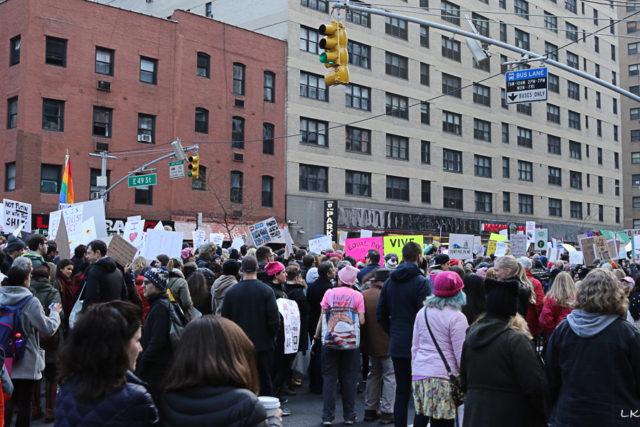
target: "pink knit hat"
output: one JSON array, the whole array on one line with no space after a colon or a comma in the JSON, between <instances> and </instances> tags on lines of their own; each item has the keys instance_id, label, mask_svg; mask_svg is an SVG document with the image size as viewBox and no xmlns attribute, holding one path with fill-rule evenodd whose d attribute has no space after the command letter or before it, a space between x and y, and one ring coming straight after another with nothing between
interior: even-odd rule
<instances>
[{"instance_id":1,"label":"pink knit hat","mask_svg":"<svg viewBox=\"0 0 640 427\"><path fill-rule=\"evenodd\" d=\"M182 258L186 260L188 258L193 255L193 248L189 247L185 248L181 251Z\"/></svg>"},{"instance_id":2,"label":"pink knit hat","mask_svg":"<svg viewBox=\"0 0 640 427\"><path fill-rule=\"evenodd\" d=\"M482 267L477 270L476 273L484 279L486 278L487 270L488 270L486 267Z\"/></svg>"},{"instance_id":3,"label":"pink knit hat","mask_svg":"<svg viewBox=\"0 0 640 427\"><path fill-rule=\"evenodd\" d=\"M358 269L349 265L343 268L338 274L341 281L345 284L354 285L356 281L357 275L360 271Z\"/></svg>"},{"instance_id":4,"label":"pink knit hat","mask_svg":"<svg viewBox=\"0 0 640 427\"><path fill-rule=\"evenodd\" d=\"M459 292L464 286L463 282L461 278L457 273L450 271L444 271L436 275L434 279L434 292L433 292L435 296L447 298L448 297L452 297L458 294Z\"/></svg>"},{"instance_id":5,"label":"pink knit hat","mask_svg":"<svg viewBox=\"0 0 640 427\"><path fill-rule=\"evenodd\" d=\"M281 271L285 269L285 267L282 263L278 262L270 262L266 265L265 269L268 275L272 276L277 274L281 272Z\"/></svg>"}]
</instances>

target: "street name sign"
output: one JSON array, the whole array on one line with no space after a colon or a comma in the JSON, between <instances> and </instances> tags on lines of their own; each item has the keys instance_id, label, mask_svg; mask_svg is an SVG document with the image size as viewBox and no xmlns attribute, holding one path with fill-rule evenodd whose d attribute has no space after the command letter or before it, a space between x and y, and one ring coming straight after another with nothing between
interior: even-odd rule
<instances>
[{"instance_id":1,"label":"street name sign","mask_svg":"<svg viewBox=\"0 0 640 427\"><path fill-rule=\"evenodd\" d=\"M157 174L150 174L148 175L132 176L128 178L128 187L131 188L144 186L155 185L157 184Z\"/></svg>"},{"instance_id":2,"label":"street name sign","mask_svg":"<svg viewBox=\"0 0 640 427\"><path fill-rule=\"evenodd\" d=\"M532 69L508 72L506 74L506 104L514 104L530 102L543 101L547 101L547 68Z\"/></svg>"},{"instance_id":3,"label":"street name sign","mask_svg":"<svg viewBox=\"0 0 640 427\"><path fill-rule=\"evenodd\" d=\"M177 161L169 162L169 178L171 179L184 178L185 176L185 170L184 166L185 162L184 160L179 160L181 161Z\"/></svg>"}]
</instances>

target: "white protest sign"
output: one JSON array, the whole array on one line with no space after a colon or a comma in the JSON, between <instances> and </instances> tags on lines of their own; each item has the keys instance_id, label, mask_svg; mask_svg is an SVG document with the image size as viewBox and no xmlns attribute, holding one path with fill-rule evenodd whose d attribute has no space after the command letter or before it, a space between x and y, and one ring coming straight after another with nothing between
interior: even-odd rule
<instances>
[{"instance_id":1,"label":"white protest sign","mask_svg":"<svg viewBox=\"0 0 640 427\"><path fill-rule=\"evenodd\" d=\"M221 247L223 243L224 239L224 234L222 233L210 233L209 237L209 241L213 243L218 247Z\"/></svg>"},{"instance_id":2,"label":"white protest sign","mask_svg":"<svg viewBox=\"0 0 640 427\"><path fill-rule=\"evenodd\" d=\"M31 232L32 230L31 218L32 208L31 204L21 202L8 199L3 199L2 214L1 213L2 223L0 226L0 230L6 234L13 233L16 228L23 224L24 224L22 231Z\"/></svg>"},{"instance_id":3,"label":"white protest sign","mask_svg":"<svg viewBox=\"0 0 640 427\"><path fill-rule=\"evenodd\" d=\"M569 264L582 265L584 265L584 260L583 253L580 251L573 251L569 252Z\"/></svg>"},{"instance_id":4,"label":"white protest sign","mask_svg":"<svg viewBox=\"0 0 640 427\"><path fill-rule=\"evenodd\" d=\"M98 238L106 237L108 236L106 224L105 211L105 206L103 200L93 200L89 201L76 203L72 206L75 207L82 206L83 209L82 214L83 214L82 221L88 220L89 218L93 217L96 225L96 231ZM68 219L65 216L65 221Z\"/></svg>"},{"instance_id":5,"label":"white protest sign","mask_svg":"<svg viewBox=\"0 0 640 427\"><path fill-rule=\"evenodd\" d=\"M324 250L333 250L331 238L330 236L324 236L316 239L309 240L309 251L314 253L319 254Z\"/></svg>"},{"instance_id":6,"label":"white protest sign","mask_svg":"<svg viewBox=\"0 0 640 427\"><path fill-rule=\"evenodd\" d=\"M82 205L75 204L65 209L52 212L50 214L48 235L50 240L57 238L57 233L61 217L64 213L64 218L67 232L69 237L80 231L81 225L83 221L84 211L84 206Z\"/></svg>"},{"instance_id":7,"label":"white protest sign","mask_svg":"<svg viewBox=\"0 0 640 427\"><path fill-rule=\"evenodd\" d=\"M506 255L507 251L509 247L507 243L505 242L496 242L495 258L496 257L500 257Z\"/></svg>"},{"instance_id":8,"label":"white protest sign","mask_svg":"<svg viewBox=\"0 0 640 427\"><path fill-rule=\"evenodd\" d=\"M615 260L619 259L618 249L618 245L616 239L609 239L611 240L607 240L608 250L610 257L611 260Z\"/></svg>"},{"instance_id":9,"label":"white protest sign","mask_svg":"<svg viewBox=\"0 0 640 427\"><path fill-rule=\"evenodd\" d=\"M143 248L143 256L149 261L154 260L157 255L164 254L172 258L177 258L181 256L183 237L183 232L176 232L166 231L162 229L153 229L146 232L146 241Z\"/></svg>"},{"instance_id":10,"label":"white protest sign","mask_svg":"<svg viewBox=\"0 0 640 427\"><path fill-rule=\"evenodd\" d=\"M549 252L548 261L552 262L556 260L558 257L558 255L559 249L556 247L549 250ZM547 266L543 266L546 268L547 268Z\"/></svg>"},{"instance_id":11,"label":"white protest sign","mask_svg":"<svg viewBox=\"0 0 640 427\"><path fill-rule=\"evenodd\" d=\"M557 239L553 238L552 239L552 248L555 248L557 245Z\"/></svg>"},{"instance_id":12,"label":"white protest sign","mask_svg":"<svg viewBox=\"0 0 640 427\"><path fill-rule=\"evenodd\" d=\"M68 209L68 208L73 206L73 204L64 203L60 203L58 207L58 210L63 210Z\"/></svg>"},{"instance_id":13,"label":"white protest sign","mask_svg":"<svg viewBox=\"0 0 640 427\"><path fill-rule=\"evenodd\" d=\"M339 244L342 248L343 247L345 246L348 235L348 232L346 231L338 231L339 235Z\"/></svg>"},{"instance_id":14,"label":"white protest sign","mask_svg":"<svg viewBox=\"0 0 640 427\"><path fill-rule=\"evenodd\" d=\"M230 250L232 249L236 249L240 252L240 248L245 244L243 239L240 237L235 237L230 248Z\"/></svg>"},{"instance_id":15,"label":"white protest sign","mask_svg":"<svg viewBox=\"0 0 640 427\"><path fill-rule=\"evenodd\" d=\"M294 354L298 352L299 344L301 335L300 326L300 315L298 306L296 302L292 300L281 298L276 300L280 314L281 314L283 319L284 339L285 339L284 346L284 354Z\"/></svg>"},{"instance_id":16,"label":"white protest sign","mask_svg":"<svg viewBox=\"0 0 640 427\"><path fill-rule=\"evenodd\" d=\"M154 228L154 230L162 230L164 226L163 227L162 221L159 221Z\"/></svg>"},{"instance_id":17,"label":"white protest sign","mask_svg":"<svg viewBox=\"0 0 640 427\"><path fill-rule=\"evenodd\" d=\"M140 215L136 216L132 216L127 218L127 222L132 221L138 221L142 220L142 219Z\"/></svg>"},{"instance_id":18,"label":"white protest sign","mask_svg":"<svg viewBox=\"0 0 640 427\"><path fill-rule=\"evenodd\" d=\"M528 245L527 236L523 234L521 235L511 235L511 254L516 258L523 257L527 255L527 251Z\"/></svg>"},{"instance_id":19,"label":"white protest sign","mask_svg":"<svg viewBox=\"0 0 640 427\"><path fill-rule=\"evenodd\" d=\"M464 260L468 259L473 258L473 254L472 247L474 240L474 235L458 234L450 234L448 252L449 257L452 259L459 259Z\"/></svg>"},{"instance_id":20,"label":"white protest sign","mask_svg":"<svg viewBox=\"0 0 640 427\"><path fill-rule=\"evenodd\" d=\"M509 235L508 234L508 229L503 229L505 230L501 230L500 229L499 234L507 237L507 239Z\"/></svg>"},{"instance_id":21,"label":"white protest sign","mask_svg":"<svg viewBox=\"0 0 640 427\"><path fill-rule=\"evenodd\" d=\"M538 229L536 230L535 231L535 250L546 250L547 247L548 231L547 229Z\"/></svg>"},{"instance_id":22,"label":"white protest sign","mask_svg":"<svg viewBox=\"0 0 640 427\"><path fill-rule=\"evenodd\" d=\"M144 248L146 241L147 233L145 232L143 232L141 237L140 246L140 247L135 255L135 257L139 257L142 256L142 251Z\"/></svg>"},{"instance_id":23,"label":"white protest sign","mask_svg":"<svg viewBox=\"0 0 640 427\"><path fill-rule=\"evenodd\" d=\"M373 231L371 230L360 230L360 238L368 238L373 237Z\"/></svg>"},{"instance_id":24,"label":"white protest sign","mask_svg":"<svg viewBox=\"0 0 640 427\"><path fill-rule=\"evenodd\" d=\"M123 238L137 249L141 248L142 241L142 237L144 228L145 221L139 218L135 219L131 218L133 219L128 219L124 229Z\"/></svg>"},{"instance_id":25,"label":"white protest sign","mask_svg":"<svg viewBox=\"0 0 640 427\"><path fill-rule=\"evenodd\" d=\"M292 240L290 235L288 226L284 226L283 231L284 236L285 240L285 243L289 252L289 253L293 253Z\"/></svg>"},{"instance_id":26,"label":"white protest sign","mask_svg":"<svg viewBox=\"0 0 640 427\"><path fill-rule=\"evenodd\" d=\"M255 224L248 227L248 230L251 234L256 246L259 246L265 243L275 240L279 239L282 237L275 217L272 217L265 220Z\"/></svg>"},{"instance_id":27,"label":"white protest sign","mask_svg":"<svg viewBox=\"0 0 640 427\"><path fill-rule=\"evenodd\" d=\"M80 245L87 245L93 240L97 239L96 226L93 216L87 220L82 222L82 223L78 229L77 227L77 231L68 234L69 245L72 252L76 247Z\"/></svg>"},{"instance_id":28,"label":"white protest sign","mask_svg":"<svg viewBox=\"0 0 640 427\"><path fill-rule=\"evenodd\" d=\"M532 243L534 242L535 234L535 221L527 221L526 224L526 233L528 241L528 243Z\"/></svg>"},{"instance_id":29,"label":"white protest sign","mask_svg":"<svg viewBox=\"0 0 640 427\"><path fill-rule=\"evenodd\" d=\"M474 236L473 246L473 250L474 254L484 253L482 252L484 252L484 248L483 248L481 236Z\"/></svg>"},{"instance_id":30,"label":"white protest sign","mask_svg":"<svg viewBox=\"0 0 640 427\"><path fill-rule=\"evenodd\" d=\"M192 231L192 237L194 248L195 249L197 249L205 243L206 234L205 230L199 229L201 230Z\"/></svg>"}]
</instances>

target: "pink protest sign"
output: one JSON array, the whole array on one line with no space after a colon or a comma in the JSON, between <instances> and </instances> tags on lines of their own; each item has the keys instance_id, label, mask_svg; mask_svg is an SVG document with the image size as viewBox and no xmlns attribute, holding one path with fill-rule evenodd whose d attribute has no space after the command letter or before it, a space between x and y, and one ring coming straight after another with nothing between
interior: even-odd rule
<instances>
[{"instance_id":1,"label":"pink protest sign","mask_svg":"<svg viewBox=\"0 0 640 427\"><path fill-rule=\"evenodd\" d=\"M383 237L373 237L369 238L364 238L346 239L345 244L345 256L351 256L358 261L364 262L368 251L371 249L377 250L380 254L380 265L384 267L384 262Z\"/></svg>"}]
</instances>

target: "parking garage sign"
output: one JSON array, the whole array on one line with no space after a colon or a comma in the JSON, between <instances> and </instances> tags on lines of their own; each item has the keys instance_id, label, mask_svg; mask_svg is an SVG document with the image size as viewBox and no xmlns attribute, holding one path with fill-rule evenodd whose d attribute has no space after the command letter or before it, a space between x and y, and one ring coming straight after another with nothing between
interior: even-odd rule
<instances>
[{"instance_id":1,"label":"parking garage sign","mask_svg":"<svg viewBox=\"0 0 640 427\"><path fill-rule=\"evenodd\" d=\"M547 101L547 68L532 69L509 72L506 73L506 104L514 104L530 102Z\"/></svg>"}]
</instances>

